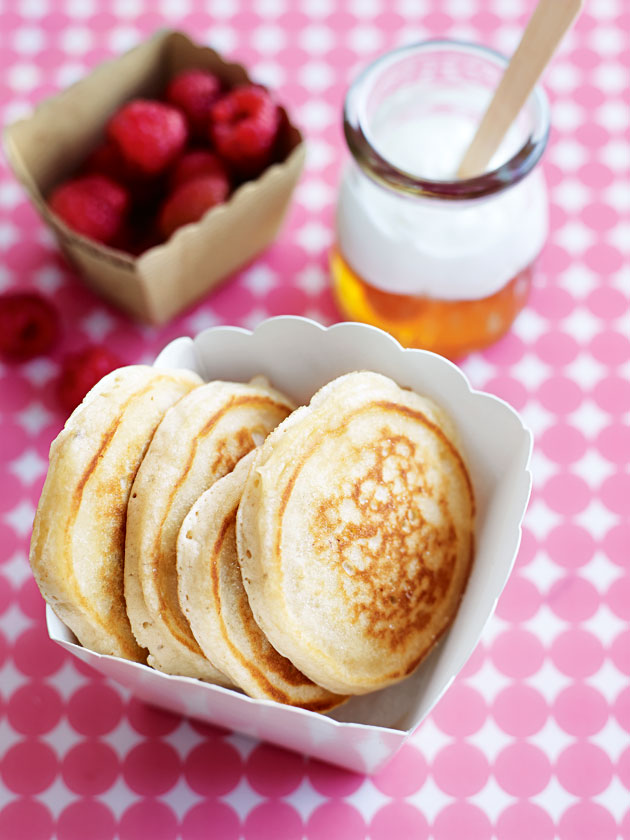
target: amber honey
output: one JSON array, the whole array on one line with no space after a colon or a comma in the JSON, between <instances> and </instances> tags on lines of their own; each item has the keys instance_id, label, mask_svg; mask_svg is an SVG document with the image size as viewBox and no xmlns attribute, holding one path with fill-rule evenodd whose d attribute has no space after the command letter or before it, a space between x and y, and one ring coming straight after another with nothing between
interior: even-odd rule
<instances>
[{"instance_id":1,"label":"amber honey","mask_svg":"<svg viewBox=\"0 0 630 840\"><path fill-rule=\"evenodd\" d=\"M364 69L347 91L343 115L344 135L351 155L340 180L337 204L335 244L330 255L333 290L342 313L347 319L369 323L389 332L405 346L426 349L455 360L492 344L505 334L527 301L535 262L548 234L548 195L540 162L549 134L549 109L543 90L536 88L507 132L485 170L468 178L458 178L458 167L508 64L507 59L486 48L455 41L439 40L406 45L379 57Z\"/></svg>"},{"instance_id":2,"label":"amber honey","mask_svg":"<svg viewBox=\"0 0 630 840\"><path fill-rule=\"evenodd\" d=\"M338 304L345 317L377 326L390 333L404 346L426 349L455 360L472 351L481 349L496 341L506 332L526 302L530 290L532 275L532 264L522 270L498 291L489 296L471 300L445 300L387 292L370 285L355 272L338 249L334 248L331 253L330 262L334 293Z\"/></svg>"}]
</instances>

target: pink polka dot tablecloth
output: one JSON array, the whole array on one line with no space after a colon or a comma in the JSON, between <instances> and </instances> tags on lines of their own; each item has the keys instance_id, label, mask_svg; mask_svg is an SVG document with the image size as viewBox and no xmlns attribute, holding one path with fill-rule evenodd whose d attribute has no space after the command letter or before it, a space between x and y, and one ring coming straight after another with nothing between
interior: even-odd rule
<instances>
[{"instance_id":1,"label":"pink polka dot tablecloth","mask_svg":"<svg viewBox=\"0 0 630 840\"><path fill-rule=\"evenodd\" d=\"M340 319L330 294L327 267L338 178L345 156L340 124L341 101L348 82L370 58L396 45L439 36L476 41L510 54L534 5L532 0L73 0L3 0L0 32L0 106L3 125L28 112L31 106L162 26L176 27L244 63L285 102L308 138L308 162L283 232L272 247L215 294L164 328L139 327L94 296L71 271L4 162L0 171L0 290L35 289L55 300L63 315L63 338L52 355L0 370L0 840L201 840L429 840L630 840L630 383L629 299L630 195L628 130L630 10L627 0L590 0L544 78L552 106L553 134L543 162L550 190L552 228L529 304L507 337L487 351L461 362L474 386L502 396L520 412L535 434L533 492L514 572L474 655L439 704L388 766L372 777L352 773L147 706L78 662L47 638L43 604L26 560L33 516L45 474L49 444L65 420L54 391L63 355L90 344L106 343L127 363L150 361L169 340L221 322L250 327L271 314L302 314L328 324Z\"/></svg>"}]
</instances>

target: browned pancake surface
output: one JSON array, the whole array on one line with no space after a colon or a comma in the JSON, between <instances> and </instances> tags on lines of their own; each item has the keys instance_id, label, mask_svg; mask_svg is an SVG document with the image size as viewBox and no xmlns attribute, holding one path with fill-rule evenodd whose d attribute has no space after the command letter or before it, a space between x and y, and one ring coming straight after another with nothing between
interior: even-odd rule
<instances>
[{"instance_id":1,"label":"browned pancake surface","mask_svg":"<svg viewBox=\"0 0 630 840\"><path fill-rule=\"evenodd\" d=\"M343 376L320 391L307 409L301 409L268 438L248 479L238 514L239 557L253 614L272 644L313 680L335 692L364 693L402 679L418 665L455 616L469 572L473 546L474 497L467 470L453 440L449 421L436 405L376 374L360 373Z\"/></svg>"}]
</instances>

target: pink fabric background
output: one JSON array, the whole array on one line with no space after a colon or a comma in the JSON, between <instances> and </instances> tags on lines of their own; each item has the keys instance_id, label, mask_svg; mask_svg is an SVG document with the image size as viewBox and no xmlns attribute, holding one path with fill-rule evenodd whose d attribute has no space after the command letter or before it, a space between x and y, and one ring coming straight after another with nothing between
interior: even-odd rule
<instances>
[{"instance_id":1,"label":"pink fabric background","mask_svg":"<svg viewBox=\"0 0 630 840\"><path fill-rule=\"evenodd\" d=\"M628 111L630 9L626 0L591 0L544 79L552 104L553 135L544 162L551 194L552 229L529 306L505 340L462 363L474 386L501 395L519 410L535 433L534 488L516 569L473 658L438 707L394 761L375 778L356 775L149 708L81 666L46 638L43 603L26 562L31 523L46 469L48 446L65 420L55 401L54 382L63 354L92 342L106 342L125 363L149 361L168 340L221 322L251 327L268 315L294 312L329 323L339 318L329 293L326 256L331 240L336 185L345 155L339 123L343 94L350 79L369 58L397 44L434 36L465 38L511 52L533 4L532 0L252 0L111 0L4 0L0 22L0 119L7 123L113 54L126 49L161 25L175 26L245 63L260 80L273 86L307 134L310 157L285 229L269 251L210 298L163 329L138 327L93 296L64 263L38 217L3 162L0 172L0 289L37 289L53 297L63 312L64 340L51 357L0 369L0 834L1 840L159 840L213 838L224 840L426 840L630 840L630 543L628 250L630 245Z\"/></svg>"}]
</instances>

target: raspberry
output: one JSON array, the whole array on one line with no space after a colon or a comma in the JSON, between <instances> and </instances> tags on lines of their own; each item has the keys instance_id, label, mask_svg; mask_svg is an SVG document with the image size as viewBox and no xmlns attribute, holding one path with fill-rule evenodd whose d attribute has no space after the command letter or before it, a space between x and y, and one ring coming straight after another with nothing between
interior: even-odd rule
<instances>
[{"instance_id":1,"label":"raspberry","mask_svg":"<svg viewBox=\"0 0 630 840\"><path fill-rule=\"evenodd\" d=\"M229 192L229 187L223 175L208 175L187 181L177 188L167 199L162 208L159 219L159 227L166 239L180 226L198 221L209 209L221 203L226 199Z\"/></svg>"},{"instance_id":2,"label":"raspberry","mask_svg":"<svg viewBox=\"0 0 630 840\"><path fill-rule=\"evenodd\" d=\"M127 173L124 161L118 149L114 143L108 140L98 145L90 154L83 164L82 171L88 174L99 174L104 175L116 181L125 182Z\"/></svg>"},{"instance_id":3,"label":"raspberry","mask_svg":"<svg viewBox=\"0 0 630 840\"><path fill-rule=\"evenodd\" d=\"M244 85L232 90L219 100L211 109L210 136L219 154L231 164L240 176L248 178L255 177L270 163L280 122L280 112L278 107L272 100L267 91L258 86Z\"/></svg>"},{"instance_id":4,"label":"raspberry","mask_svg":"<svg viewBox=\"0 0 630 840\"><path fill-rule=\"evenodd\" d=\"M229 177L224 163L217 155L211 152L202 150L193 150L184 154L174 165L170 178L171 189L174 190L185 182L197 177L208 175L222 177L224 178L229 189Z\"/></svg>"},{"instance_id":5,"label":"raspberry","mask_svg":"<svg viewBox=\"0 0 630 840\"><path fill-rule=\"evenodd\" d=\"M211 107L218 98L221 92L221 83L217 76L208 71L200 69L190 69L178 73L167 86L165 97L169 103L179 108L186 116L191 133L200 138L206 138Z\"/></svg>"},{"instance_id":6,"label":"raspberry","mask_svg":"<svg viewBox=\"0 0 630 840\"><path fill-rule=\"evenodd\" d=\"M57 393L60 404L70 414L81 402L90 389L104 376L121 365L120 360L105 347L96 346L68 355L64 360L61 374L57 384Z\"/></svg>"},{"instance_id":7,"label":"raspberry","mask_svg":"<svg viewBox=\"0 0 630 840\"><path fill-rule=\"evenodd\" d=\"M49 199L50 208L70 227L79 233L92 239L107 244L112 242L119 234L123 226L129 203L129 195L127 190L104 175L93 174L67 181L55 189Z\"/></svg>"},{"instance_id":8,"label":"raspberry","mask_svg":"<svg viewBox=\"0 0 630 840\"><path fill-rule=\"evenodd\" d=\"M59 333L59 317L56 308L46 299L34 292L13 292L0 295L0 356L12 361L24 361L48 352L57 340Z\"/></svg>"},{"instance_id":9,"label":"raspberry","mask_svg":"<svg viewBox=\"0 0 630 840\"><path fill-rule=\"evenodd\" d=\"M136 172L141 175L156 175L164 171L180 153L186 144L188 134L185 118L179 110L161 102L150 100L136 99L122 107L110 120L107 130L109 138L115 143L132 172Z\"/></svg>"}]
</instances>

